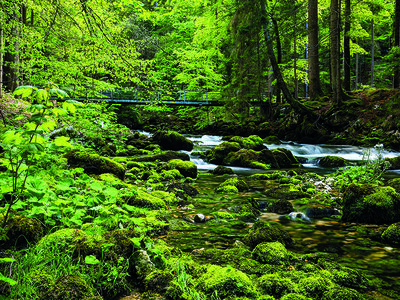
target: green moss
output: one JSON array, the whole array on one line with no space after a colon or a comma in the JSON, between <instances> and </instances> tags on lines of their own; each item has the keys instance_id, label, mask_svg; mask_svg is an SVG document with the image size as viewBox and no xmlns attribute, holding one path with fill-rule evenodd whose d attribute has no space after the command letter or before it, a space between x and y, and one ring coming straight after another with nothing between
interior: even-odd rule
<instances>
[{"instance_id":1,"label":"green moss","mask_svg":"<svg viewBox=\"0 0 400 300\"><path fill-rule=\"evenodd\" d=\"M206 152L206 156L207 156L209 162L215 164L222 164L225 158L229 153L238 151L242 148L241 147L238 142L224 142L211 149Z\"/></svg>"},{"instance_id":2,"label":"green moss","mask_svg":"<svg viewBox=\"0 0 400 300\"><path fill-rule=\"evenodd\" d=\"M140 207L144 207L152 209L157 209L166 208L166 204L165 201L157 196L157 192L154 196L153 194L148 192L142 188L137 188L135 189L127 189L122 192L120 196L124 203L134 206Z\"/></svg>"},{"instance_id":3,"label":"green moss","mask_svg":"<svg viewBox=\"0 0 400 300\"><path fill-rule=\"evenodd\" d=\"M0 245L2 249L7 249L11 247L23 248L27 246L31 243L37 243L44 234L44 227L38 220L15 213L10 213L8 220L3 232L7 238L1 241L0 240ZM3 224L4 217L0 217L0 224Z\"/></svg>"},{"instance_id":4,"label":"green moss","mask_svg":"<svg viewBox=\"0 0 400 300\"><path fill-rule=\"evenodd\" d=\"M355 290L347 288L342 288L334 287L336 288L327 291L323 293L322 300L362 300L367 298L363 297L364 296Z\"/></svg>"},{"instance_id":5,"label":"green moss","mask_svg":"<svg viewBox=\"0 0 400 300\"><path fill-rule=\"evenodd\" d=\"M287 294L280 298L280 300L308 300L312 298L309 298L303 295L296 293L291 293Z\"/></svg>"},{"instance_id":6,"label":"green moss","mask_svg":"<svg viewBox=\"0 0 400 300\"><path fill-rule=\"evenodd\" d=\"M68 164L72 167L80 167L84 169L86 173L91 174L96 174L111 173L115 175L123 181L125 173L125 168L120 164L108 158L95 154L91 154L75 149L70 151L63 156L68 159Z\"/></svg>"},{"instance_id":7,"label":"green moss","mask_svg":"<svg viewBox=\"0 0 400 300\"><path fill-rule=\"evenodd\" d=\"M164 180L170 181L177 180L183 178L183 176L177 169L173 169L171 170L162 170L160 174L160 175L163 181Z\"/></svg>"},{"instance_id":8,"label":"green moss","mask_svg":"<svg viewBox=\"0 0 400 300\"><path fill-rule=\"evenodd\" d=\"M350 288L360 289L365 288L368 286L368 281L366 277L360 272L353 269L351 269L347 267L341 267L340 269L331 271L332 275L332 280L339 285Z\"/></svg>"},{"instance_id":9,"label":"green moss","mask_svg":"<svg viewBox=\"0 0 400 300\"><path fill-rule=\"evenodd\" d=\"M216 290L218 292L218 296L223 299L226 298L230 298L236 296L242 296L252 298L256 298L257 294L256 290L248 276L244 273L240 271L233 268L226 267L222 267L215 265L209 265L207 268L207 272L200 277L198 281L199 282L198 286L207 296L211 296Z\"/></svg>"},{"instance_id":10,"label":"green moss","mask_svg":"<svg viewBox=\"0 0 400 300\"><path fill-rule=\"evenodd\" d=\"M260 289L263 293L271 295L275 297L276 298L280 298L286 294L292 293L296 291L296 284L294 283L289 279L280 277L279 275L275 274L268 274L260 277L258 281L258 285Z\"/></svg>"},{"instance_id":11,"label":"green moss","mask_svg":"<svg viewBox=\"0 0 400 300\"><path fill-rule=\"evenodd\" d=\"M216 193L227 194L235 194L239 193L238 189L234 186L230 185L225 185L227 186L221 186L217 187L215 191Z\"/></svg>"},{"instance_id":12,"label":"green moss","mask_svg":"<svg viewBox=\"0 0 400 300\"><path fill-rule=\"evenodd\" d=\"M249 231L249 233L243 238L243 242L247 245L253 250L258 244L265 242L273 242L278 241L287 246L293 244L294 242L288 233L278 228L272 226L268 223L260 221L257 221Z\"/></svg>"},{"instance_id":13,"label":"green moss","mask_svg":"<svg viewBox=\"0 0 400 300\"><path fill-rule=\"evenodd\" d=\"M185 161L178 159L173 159L168 162L168 167L172 169L176 169L185 177L197 178L197 167L193 162L189 161Z\"/></svg>"},{"instance_id":14,"label":"green moss","mask_svg":"<svg viewBox=\"0 0 400 300\"><path fill-rule=\"evenodd\" d=\"M227 212L219 211L214 213L213 212L213 216L218 219L233 220L236 218L229 213Z\"/></svg>"},{"instance_id":15,"label":"green moss","mask_svg":"<svg viewBox=\"0 0 400 300\"><path fill-rule=\"evenodd\" d=\"M86 297L90 297L94 296L93 292L85 281L81 277L74 275L66 275L68 276L63 276L57 279L47 292L40 298L43 300L66 300L85 299Z\"/></svg>"},{"instance_id":16,"label":"green moss","mask_svg":"<svg viewBox=\"0 0 400 300\"><path fill-rule=\"evenodd\" d=\"M185 153L174 151L170 150L172 151L164 151L158 154L145 156L141 157L136 157L132 159L133 161L140 162L151 162L160 161L167 162L173 159L178 159L186 161L189 161L190 159L189 155Z\"/></svg>"},{"instance_id":17,"label":"green moss","mask_svg":"<svg viewBox=\"0 0 400 300\"><path fill-rule=\"evenodd\" d=\"M382 239L385 240L385 241L395 245L400 245L400 222L392 224L382 233Z\"/></svg>"},{"instance_id":18,"label":"green moss","mask_svg":"<svg viewBox=\"0 0 400 300\"><path fill-rule=\"evenodd\" d=\"M305 295L314 299L320 299L324 293L333 287L333 283L329 280L320 276L312 276L310 277L301 279L299 282L298 286L300 293L304 294Z\"/></svg>"},{"instance_id":19,"label":"green moss","mask_svg":"<svg viewBox=\"0 0 400 300\"><path fill-rule=\"evenodd\" d=\"M242 148L256 150L258 151L263 149L264 148L263 141L259 136L255 135L252 135L248 137L243 137L235 136L230 139L229 142L235 142L239 143Z\"/></svg>"},{"instance_id":20,"label":"green moss","mask_svg":"<svg viewBox=\"0 0 400 300\"><path fill-rule=\"evenodd\" d=\"M213 171L212 169L212 174L216 175L233 174L234 174L233 170L231 168L223 166L220 166L216 167Z\"/></svg>"},{"instance_id":21,"label":"green moss","mask_svg":"<svg viewBox=\"0 0 400 300\"><path fill-rule=\"evenodd\" d=\"M160 293L164 293L166 290L168 285L174 278L173 274L169 271L163 270L155 270L146 276L144 283L146 287L146 290L149 290L154 291Z\"/></svg>"},{"instance_id":22,"label":"green moss","mask_svg":"<svg viewBox=\"0 0 400 300\"><path fill-rule=\"evenodd\" d=\"M279 186L270 188L266 191L266 195L273 198L290 200L302 198L309 198L312 196L306 192L305 192L299 187L292 184L280 184Z\"/></svg>"},{"instance_id":23,"label":"green moss","mask_svg":"<svg viewBox=\"0 0 400 300\"><path fill-rule=\"evenodd\" d=\"M264 264L280 265L285 264L288 260L288 253L285 247L279 242L264 242L256 246L252 252L252 258L257 261Z\"/></svg>"},{"instance_id":24,"label":"green moss","mask_svg":"<svg viewBox=\"0 0 400 300\"><path fill-rule=\"evenodd\" d=\"M163 149L170 150L184 150L191 151L193 148L193 142L188 139L181 134L175 131L159 131L153 135L152 140L159 144Z\"/></svg>"},{"instance_id":25,"label":"green moss","mask_svg":"<svg viewBox=\"0 0 400 300\"><path fill-rule=\"evenodd\" d=\"M362 185L358 184L351 184L345 192L343 198L344 203L342 221L347 222L354 222L376 224L381 224L394 223L400 221L400 195L391 187L379 187L375 185L366 184Z\"/></svg>"},{"instance_id":26,"label":"green moss","mask_svg":"<svg viewBox=\"0 0 400 300\"><path fill-rule=\"evenodd\" d=\"M249 188L246 182L242 180L240 180L236 177L233 177L226 180L222 183L221 183L219 187L230 186L235 186L238 190L239 192L243 192L248 190Z\"/></svg>"},{"instance_id":27,"label":"green moss","mask_svg":"<svg viewBox=\"0 0 400 300\"><path fill-rule=\"evenodd\" d=\"M115 175L110 173L99 174L99 179L116 188L119 189L128 187L128 184L127 184L121 180Z\"/></svg>"},{"instance_id":28,"label":"green moss","mask_svg":"<svg viewBox=\"0 0 400 300\"><path fill-rule=\"evenodd\" d=\"M319 161L319 165L323 167L332 168L344 167L345 166L348 164L348 161L341 157L335 156L324 156L326 157L322 157Z\"/></svg>"},{"instance_id":29,"label":"green moss","mask_svg":"<svg viewBox=\"0 0 400 300\"><path fill-rule=\"evenodd\" d=\"M292 153L290 150L282 148L279 148L271 150L273 155L275 158L279 166L279 168L285 168L298 167L299 163L297 159Z\"/></svg>"},{"instance_id":30,"label":"green moss","mask_svg":"<svg viewBox=\"0 0 400 300\"><path fill-rule=\"evenodd\" d=\"M269 136L263 139L263 141L264 143L269 145L270 144L277 144L275 145L281 144L281 143L280 139L276 136Z\"/></svg>"}]
</instances>

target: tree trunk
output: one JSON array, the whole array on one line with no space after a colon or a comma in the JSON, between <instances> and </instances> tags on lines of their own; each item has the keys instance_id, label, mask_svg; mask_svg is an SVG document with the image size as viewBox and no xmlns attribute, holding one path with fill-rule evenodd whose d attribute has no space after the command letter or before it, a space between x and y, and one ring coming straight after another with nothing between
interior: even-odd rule
<instances>
[{"instance_id":1,"label":"tree trunk","mask_svg":"<svg viewBox=\"0 0 400 300\"><path fill-rule=\"evenodd\" d=\"M331 76L331 84L333 95L333 102L335 106L340 106L342 102L342 95L340 73L340 11L339 0L331 0L330 15L330 54Z\"/></svg>"},{"instance_id":2,"label":"tree trunk","mask_svg":"<svg viewBox=\"0 0 400 300\"><path fill-rule=\"evenodd\" d=\"M310 117L310 120L316 120L317 116L314 112L295 99L293 97L287 87L286 83L283 78L278 64L275 55L271 38L270 39L269 30L266 18L265 0L260 0L261 10L261 23L263 27L264 35L265 43L266 41L268 55L272 66L274 75L281 88L283 95L286 100L290 105L296 112Z\"/></svg>"},{"instance_id":3,"label":"tree trunk","mask_svg":"<svg viewBox=\"0 0 400 300\"><path fill-rule=\"evenodd\" d=\"M277 58L277 63L280 64L282 63L282 50L280 37L279 33L279 29L277 21L273 18L272 17L272 21L274 25L274 30L276 42ZM282 102L281 97L281 89L278 83L276 86L276 101L277 103L281 103Z\"/></svg>"},{"instance_id":4,"label":"tree trunk","mask_svg":"<svg viewBox=\"0 0 400 300\"><path fill-rule=\"evenodd\" d=\"M3 61L4 41L3 22L2 17L1 15L0 24L0 98L2 98L3 94Z\"/></svg>"},{"instance_id":5,"label":"tree trunk","mask_svg":"<svg viewBox=\"0 0 400 300\"><path fill-rule=\"evenodd\" d=\"M351 71L350 64L351 66L350 47L350 35L349 37L351 24L350 23L351 5L351 1L349 0L345 0L345 14L344 35L344 78L343 87L345 91L350 91L351 87Z\"/></svg>"},{"instance_id":6,"label":"tree trunk","mask_svg":"<svg viewBox=\"0 0 400 300\"><path fill-rule=\"evenodd\" d=\"M356 57L356 62L355 79L355 87L356 91L358 89L359 77L359 53L357 50ZM358 42L357 40L357 44L358 46Z\"/></svg>"},{"instance_id":7,"label":"tree trunk","mask_svg":"<svg viewBox=\"0 0 400 300\"><path fill-rule=\"evenodd\" d=\"M375 47L374 46L374 20L372 20L371 29L371 87L375 86L374 85L374 52Z\"/></svg>"},{"instance_id":8,"label":"tree trunk","mask_svg":"<svg viewBox=\"0 0 400 300\"><path fill-rule=\"evenodd\" d=\"M396 0L395 3L395 7L394 26L393 30L394 36L394 46L396 47L400 47L400 0ZM400 67L397 62L398 61L394 61L395 66L394 71L393 84L393 88L399 88L400 86Z\"/></svg>"},{"instance_id":9,"label":"tree trunk","mask_svg":"<svg viewBox=\"0 0 400 300\"><path fill-rule=\"evenodd\" d=\"M308 3L308 61L309 83L309 92L311 98L315 98L322 95L322 91L320 81L319 56L318 18L318 0L309 0Z\"/></svg>"}]
</instances>

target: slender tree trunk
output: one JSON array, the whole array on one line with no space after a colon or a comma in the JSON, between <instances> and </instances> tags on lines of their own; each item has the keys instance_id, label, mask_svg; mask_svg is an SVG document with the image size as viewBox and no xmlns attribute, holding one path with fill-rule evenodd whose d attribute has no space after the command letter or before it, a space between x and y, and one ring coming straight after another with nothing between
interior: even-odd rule
<instances>
[{"instance_id":1,"label":"slender tree trunk","mask_svg":"<svg viewBox=\"0 0 400 300\"><path fill-rule=\"evenodd\" d=\"M274 30L276 42L277 60L278 64L281 64L282 62L282 50L280 37L278 24L276 20L277 19L272 18L272 21L274 26ZM276 86L276 101L277 103L281 103L282 102L281 95L281 89L278 83Z\"/></svg>"},{"instance_id":2,"label":"slender tree trunk","mask_svg":"<svg viewBox=\"0 0 400 300\"><path fill-rule=\"evenodd\" d=\"M359 53L357 50L356 57L356 66L355 75L356 73L355 80L355 89L358 89L359 77ZM357 46L358 44L358 39L357 41Z\"/></svg>"},{"instance_id":3,"label":"slender tree trunk","mask_svg":"<svg viewBox=\"0 0 400 300\"><path fill-rule=\"evenodd\" d=\"M335 106L340 106L342 102L342 95L340 73L340 11L339 0L331 0L330 15L330 45L331 79L331 83L333 94L333 101Z\"/></svg>"},{"instance_id":4,"label":"slender tree trunk","mask_svg":"<svg viewBox=\"0 0 400 300\"><path fill-rule=\"evenodd\" d=\"M4 43L4 39L3 24L2 15L0 18L0 98L2 98L3 94L3 59Z\"/></svg>"},{"instance_id":5,"label":"slender tree trunk","mask_svg":"<svg viewBox=\"0 0 400 300\"><path fill-rule=\"evenodd\" d=\"M395 5L395 9L394 26L393 30L394 34L394 46L396 47L400 47L400 0L396 0ZM399 66L397 61L395 61L394 75L393 80L393 88L399 88L400 86L400 66Z\"/></svg>"},{"instance_id":6,"label":"slender tree trunk","mask_svg":"<svg viewBox=\"0 0 400 300\"><path fill-rule=\"evenodd\" d=\"M315 98L322 95L322 91L320 81L319 55L319 40L318 33L319 35L318 24L318 0L309 0L308 3L308 61L309 83L309 92L311 98Z\"/></svg>"},{"instance_id":7,"label":"slender tree trunk","mask_svg":"<svg viewBox=\"0 0 400 300\"><path fill-rule=\"evenodd\" d=\"M345 91L350 91L351 87L351 71L350 64L351 66L350 47L350 35L349 37L351 24L350 25L351 4L351 0L345 0L345 14L344 35L344 78L343 87Z\"/></svg>"},{"instance_id":8,"label":"slender tree trunk","mask_svg":"<svg viewBox=\"0 0 400 300\"><path fill-rule=\"evenodd\" d=\"M311 110L306 107L301 103L295 99L293 97L287 87L286 83L283 78L278 64L275 55L273 47L272 41L269 34L269 30L266 18L267 13L266 12L265 4L265 0L260 0L261 10L261 23L263 27L265 43L266 41L267 51L275 77L281 88L283 95L292 108L297 112L303 114L307 115L312 120L316 120L317 118L316 114Z\"/></svg>"},{"instance_id":9,"label":"slender tree trunk","mask_svg":"<svg viewBox=\"0 0 400 300\"><path fill-rule=\"evenodd\" d=\"M296 27L295 25L293 32L293 39L294 39L293 43L294 51L294 81L295 89L294 96L297 101L298 99L298 89L297 70L297 40L296 31ZM296 16L297 8L294 13L294 24L296 24Z\"/></svg>"},{"instance_id":10,"label":"slender tree trunk","mask_svg":"<svg viewBox=\"0 0 400 300\"><path fill-rule=\"evenodd\" d=\"M371 87L375 86L374 85L374 54L375 50L374 43L374 20L372 20L371 29Z\"/></svg>"}]
</instances>

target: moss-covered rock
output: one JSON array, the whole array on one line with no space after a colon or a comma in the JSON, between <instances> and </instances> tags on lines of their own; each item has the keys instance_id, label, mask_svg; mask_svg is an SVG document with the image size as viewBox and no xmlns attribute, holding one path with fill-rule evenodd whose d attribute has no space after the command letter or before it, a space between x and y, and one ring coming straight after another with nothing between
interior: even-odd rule
<instances>
[{"instance_id":1,"label":"moss-covered rock","mask_svg":"<svg viewBox=\"0 0 400 300\"><path fill-rule=\"evenodd\" d=\"M273 242L278 241L287 246L293 245L294 241L287 232L275 227L272 227L268 222L257 221L249 231L249 233L243 238L243 242L253 250L258 244L265 242Z\"/></svg>"},{"instance_id":2,"label":"moss-covered rock","mask_svg":"<svg viewBox=\"0 0 400 300\"><path fill-rule=\"evenodd\" d=\"M235 136L230 139L229 142L237 142L242 148L256 150L256 151L260 151L265 148L267 148L263 145L263 141L259 136L255 135L250 135L252 136L246 137Z\"/></svg>"},{"instance_id":3,"label":"moss-covered rock","mask_svg":"<svg viewBox=\"0 0 400 300\"><path fill-rule=\"evenodd\" d=\"M309 297L313 299L321 299L323 294L334 286L334 285L331 281L326 278L316 275L318 276L311 276L300 280L298 286L300 293Z\"/></svg>"},{"instance_id":4,"label":"moss-covered rock","mask_svg":"<svg viewBox=\"0 0 400 300\"><path fill-rule=\"evenodd\" d=\"M279 186L271 188L267 190L266 191L266 195L277 199L283 199L290 200L304 198L308 198L312 197L306 192L305 192L299 187L295 185L291 184L280 184Z\"/></svg>"},{"instance_id":5,"label":"moss-covered rock","mask_svg":"<svg viewBox=\"0 0 400 300\"><path fill-rule=\"evenodd\" d=\"M394 179L390 179L386 184L388 186L392 187L397 191L395 192L400 193L400 178L392 178Z\"/></svg>"},{"instance_id":6,"label":"moss-covered rock","mask_svg":"<svg viewBox=\"0 0 400 300\"><path fill-rule=\"evenodd\" d=\"M311 299L301 294L295 293L290 293L288 294L287 294L280 298L280 300L309 300Z\"/></svg>"},{"instance_id":7,"label":"moss-covered rock","mask_svg":"<svg viewBox=\"0 0 400 300\"><path fill-rule=\"evenodd\" d=\"M282 148L279 148L271 150L273 155L279 166L279 168L288 168L299 167L299 163L297 159L292 153L290 150Z\"/></svg>"},{"instance_id":8,"label":"moss-covered rock","mask_svg":"<svg viewBox=\"0 0 400 300\"><path fill-rule=\"evenodd\" d=\"M86 282L80 277L76 275L69 275L65 276L59 277L46 293L40 298L43 300L70 300L83 299L94 296L93 292Z\"/></svg>"},{"instance_id":9,"label":"moss-covered rock","mask_svg":"<svg viewBox=\"0 0 400 300\"><path fill-rule=\"evenodd\" d=\"M243 192L248 190L249 188L246 182L237 178L238 177L233 177L226 180L218 186L220 187L229 186L235 186L238 190L239 192Z\"/></svg>"},{"instance_id":10,"label":"moss-covered rock","mask_svg":"<svg viewBox=\"0 0 400 300\"><path fill-rule=\"evenodd\" d=\"M173 131L159 131L153 135L152 140L160 145L163 149L168 150L184 150L191 151L193 148L193 142L177 132Z\"/></svg>"},{"instance_id":11,"label":"moss-covered rock","mask_svg":"<svg viewBox=\"0 0 400 300\"><path fill-rule=\"evenodd\" d=\"M263 139L263 142L268 145L273 144L277 145L282 143L281 142L280 139L276 136L268 136Z\"/></svg>"},{"instance_id":12,"label":"moss-covered rock","mask_svg":"<svg viewBox=\"0 0 400 300\"><path fill-rule=\"evenodd\" d=\"M171 169L176 169L185 177L192 177L190 178L196 179L198 174L197 173L197 167L193 162L189 161L185 161L178 159L173 159L168 162L168 167Z\"/></svg>"},{"instance_id":13,"label":"moss-covered rock","mask_svg":"<svg viewBox=\"0 0 400 300\"><path fill-rule=\"evenodd\" d=\"M318 163L320 166L328 168L334 168L343 167L347 165L348 163L349 162L345 159L341 157L335 156L325 156L320 159Z\"/></svg>"},{"instance_id":14,"label":"moss-covered rock","mask_svg":"<svg viewBox=\"0 0 400 300\"><path fill-rule=\"evenodd\" d=\"M258 285L261 291L265 294L271 295L275 298L279 299L285 295L292 293L296 291L296 284L288 278L284 278L276 274L267 274L260 277L258 281Z\"/></svg>"},{"instance_id":15,"label":"moss-covered rock","mask_svg":"<svg viewBox=\"0 0 400 300\"><path fill-rule=\"evenodd\" d=\"M384 159L390 163L390 165L389 169L392 170L400 169L400 156L396 156L398 157L390 158L389 158Z\"/></svg>"},{"instance_id":16,"label":"moss-covered rock","mask_svg":"<svg viewBox=\"0 0 400 300\"><path fill-rule=\"evenodd\" d=\"M367 287L368 285L368 281L365 275L360 271L346 267L340 267L340 268L332 270L331 272L332 276L332 281L341 286L351 288L358 289L362 289Z\"/></svg>"},{"instance_id":17,"label":"moss-covered rock","mask_svg":"<svg viewBox=\"0 0 400 300\"><path fill-rule=\"evenodd\" d=\"M392 224L382 233L382 239L387 242L391 244L398 245L400 245L400 222Z\"/></svg>"},{"instance_id":18,"label":"moss-covered rock","mask_svg":"<svg viewBox=\"0 0 400 300\"><path fill-rule=\"evenodd\" d=\"M293 204L287 200L285 199L280 199L276 201L269 202L265 211L279 214L287 214L294 211Z\"/></svg>"},{"instance_id":19,"label":"moss-covered rock","mask_svg":"<svg viewBox=\"0 0 400 300\"><path fill-rule=\"evenodd\" d=\"M235 297L248 297L252 299L256 299L258 294L252 282L246 274L236 269L228 267L222 267L215 265L209 265L207 268L207 272L200 277L198 281L199 282L198 286L207 296L211 296L216 290L218 292L218 296L222 299L225 299Z\"/></svg>"},{"instance_id":20,"label":"moss-covered rock","mask_svg":"<svg viewBox=\"0 0 400 300\"><path fill-rule=\"evenodd\" d=\"M333 289L331 289L323 293L322 300L362 300L366 299L364 296L357 291L353 289L346 288L340 287L336 287Z\"/></svg>"},{"instance_id":21,"label":"moss-covered rock","mask_svg":"<svg viewBox=\"0 0 400 300\"><path fill-rule=\"evenodd\" d=\"M210 172L215 175L234 174L233 170L231 168L223 166L219 166L217 167Z\"/></svg>"},{"instance_id":22,"label":"moss-covered rock","mask_svg":"<svg viewBox=\"0 0 400 300\"><path fill-rule=\"evenodd\" d=\"M153 195L149 192L141 188L135 189L126 189L122 192L120 196L122 201L127 204L138 207L145 207L151 209L157 209L166 208L167 205L165 201L156 195Z\"/></svg>"},{"instance_id":23,"label":"moss-covered rock","mask_svg":"<svg viewBox=\"0 0 400 300\"><path fill-rule=\"evenodd\" d=\"M223 186L220 186L215 189L215 192L221 194L235 194L239 193L239 191L235 186L231 185L227 185Z\"/></svg>"},{"instance_id":24,"label":"moss-covered rock","mask_svg":"<svg viewBox=\"0 0 400 300\"><path fill-rule=\"evenodd\" d=\"M36 219L11 212L3 232L6 238L0 241L0 245L2 249L7 249L11 247L15 247L19 249L28 246L29 244L38 242L44 234L44 228L42 224ZM0 217L0 224L3 224L4 217Z\"/></svg>"},{"instance_id":25,"label":"moss-covered rock","mask_svg":"<svg viewBox=\"0 0 400 300\"><path fill-rule=\"evenodd\" d=\"M236 152L240 150L241 148L238 142L224 142L211 149L207 150L206 155L209 162L215 164L222 164L227 155L232 152Z\"/></svg>"},{"instance_id":26,"label":"moss-covered rock","mask_svg":"<svg viewBox=\"0 0 400 300\"><path fill-rule=\"evenodd\" d=\"M252 258L257 261L264 264L281 265L286 263L288 259L288 253L284 245L279 242L266 242L258 244L253 250L252 253Z\"/></svg>"},{"instance_id":27,"label":"moss-covered rock","mask_svg":"<svg viewBox=\"0 0 400 300\"><path fill-rule=\"evenodd\" d=\"M136 157L132 159L133 161L140 162L149 162L160 161L167 162L174 159L179 159L185 161L190 161L190 158L188 154L175 151L170 150L172 151L164 151L158 154L145 156L141 157Z\"/></svg>"},{"instance_id":28,"label":"moss-covered rock","mask_svg":"<svg viewBox=\"0 0 400 300\"><path fill-rule=\"evenodd\" d=\"M344 205L343 206L343 210L342 221L347 222L351 222L375 224L388 224L400 221L400 195L391 187L380 187L375 185L367 184L362 185L358 184L351 184L345 192L343 198Z\"/></svg>"},{"instance_id":29,"label":"moss-covered rock","mask_svg":"<svg viewBox=\"0 0 400 300\"><path fill-rule=\"evenodd\" d=\"M70 151L63 156L67 158L68 164L72 167L79 167L84 169L86 173L91 174L96 174L111 173L115 175L123 181L125 173L125 168L120 164L108 158L95 154L90 154L86 152L75 149Z\"/></svg>"}]
</instances>

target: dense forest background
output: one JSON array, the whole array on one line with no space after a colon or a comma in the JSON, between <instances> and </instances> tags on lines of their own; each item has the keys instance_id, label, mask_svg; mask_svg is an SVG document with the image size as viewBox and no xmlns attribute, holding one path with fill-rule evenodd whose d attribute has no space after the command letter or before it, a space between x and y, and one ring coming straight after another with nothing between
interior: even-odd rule
<instances>
[{"instance_id":1,"label":"dense forest background","mask_svg":"<svg viewBox=\"0 0 400 300\"><path fill-rule=\"evenodd\" d=\"M294 1L290 0L270 1L195 0L147 1L126 0L112 1L92 1L88 0L72 1L2 1L0 5L0 95L5 91L12 91L19 85L39 85L49 81L59 84L89 86L99 90L127 87L156 90L188 90L219 91L231 109L239 111L246 115L252 101L277 102L286 101L298 110L306 110L297 101L305 97L317 98L323 95L331 95L331 102L340 106L346 91L369 87L386 88L399 86L400 51L399 24L400 4L393 0L344 1L334 0Z\"/></svg>"}]
</instances>

